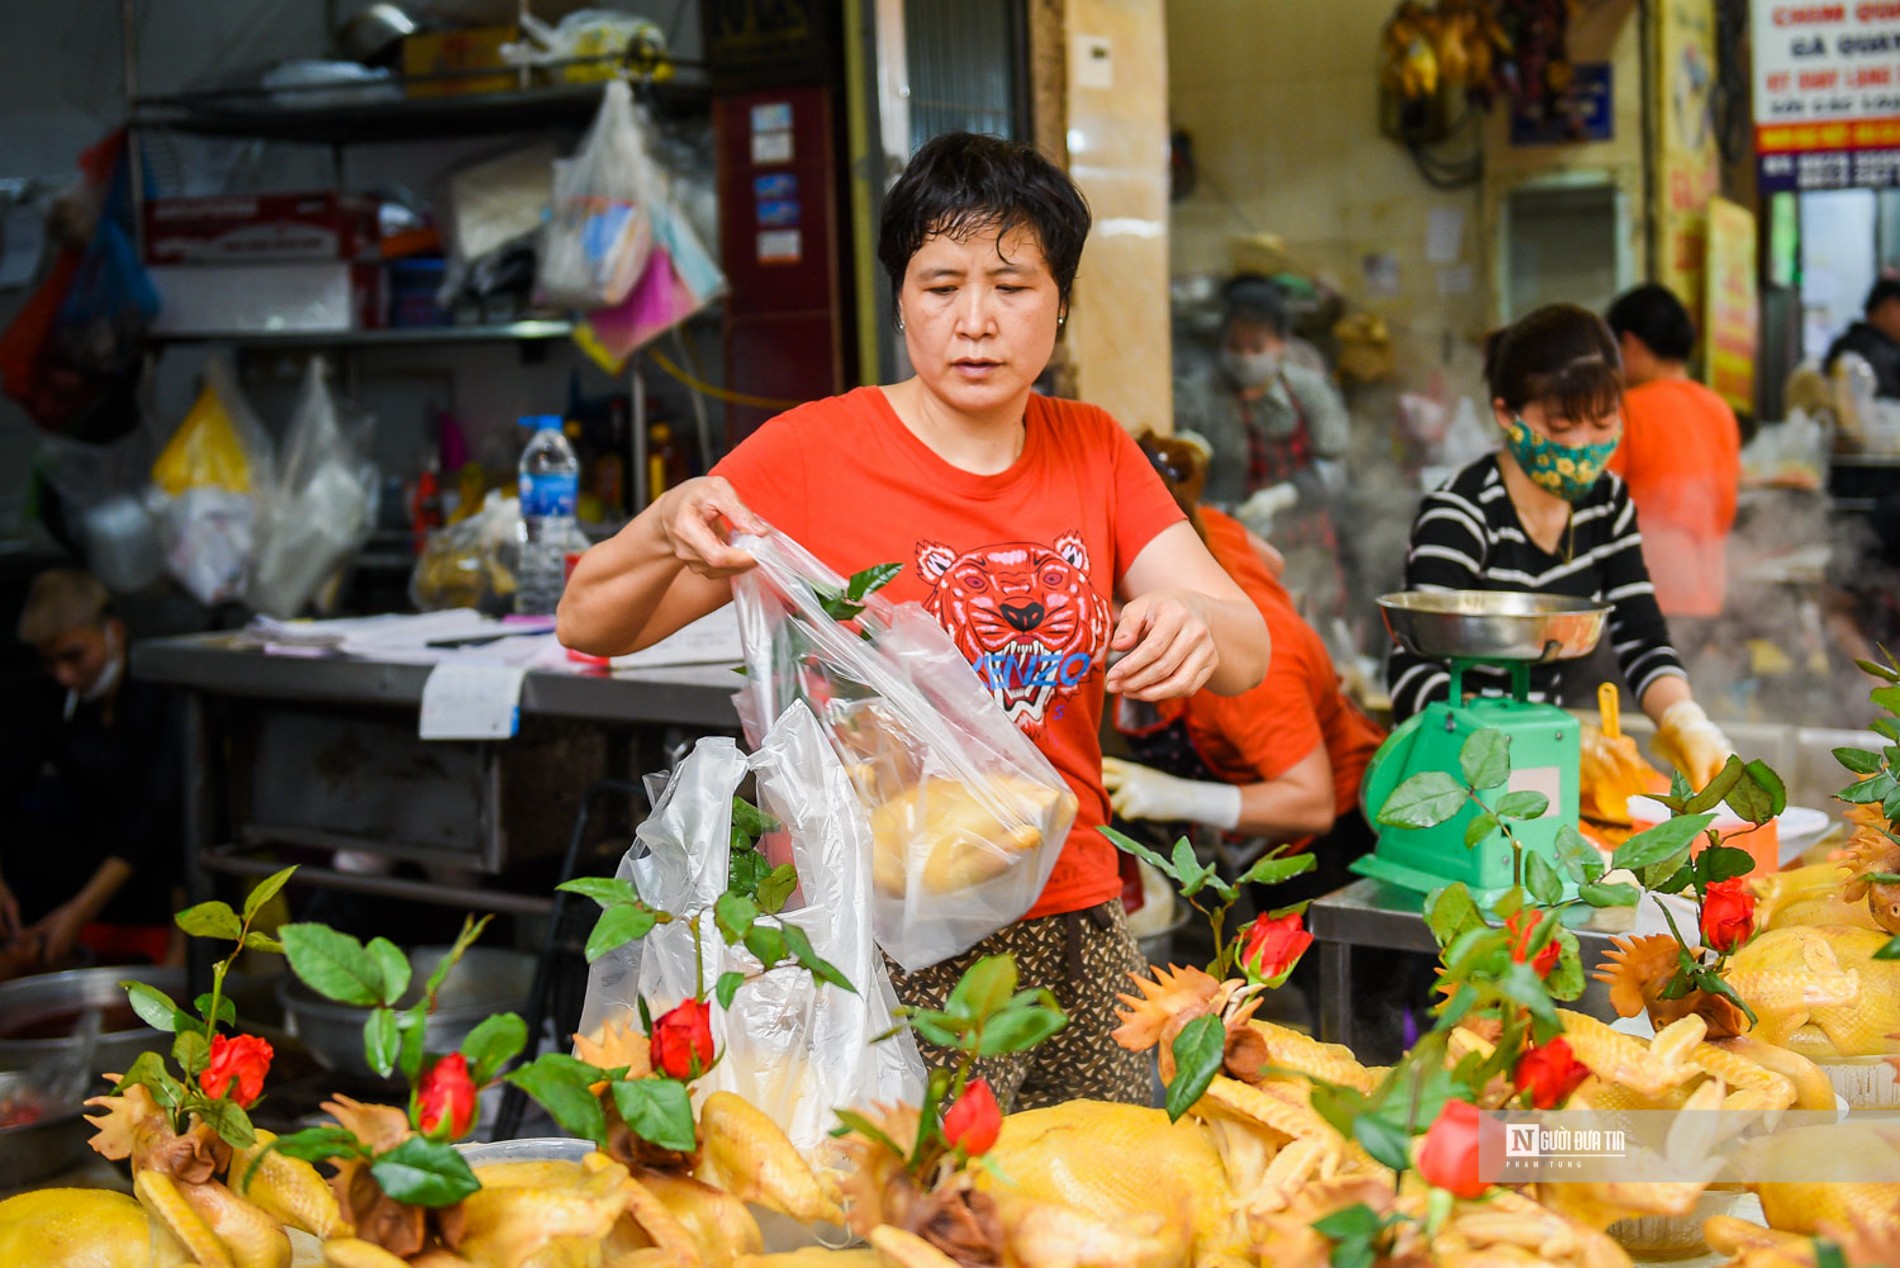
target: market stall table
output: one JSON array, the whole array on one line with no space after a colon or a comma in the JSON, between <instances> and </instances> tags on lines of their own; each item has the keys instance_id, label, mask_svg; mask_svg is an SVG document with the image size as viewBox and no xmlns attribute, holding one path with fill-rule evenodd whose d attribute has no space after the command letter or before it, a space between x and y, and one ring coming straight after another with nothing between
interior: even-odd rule
<instances>
[{"instance_id":1,"label":"market stall table","mask_svg":"<svg viewBox=\"0 0 1900 1268\"><path fill-rule=\"evenodd\" d=\"M1307 926L1315 939L1320 959L1320 1003L1318 1011L1321 1040L1354 1046L1354 1003L1352 995L1352 958L1356 949L1384 949L1436 955L1439 949L1422 915L1424 894L1367 877L1311 902L1307 912ZM1625 908L1602 912L1591 910L1584 924L1565 923L1577 937L1586 974L1602 959L1612 936L1629 931L1632 910ZM1567 1006L1607 1021L1614 1018L1604 986L1589 980L1582 998Z\"/></svg>"}]
</instances>

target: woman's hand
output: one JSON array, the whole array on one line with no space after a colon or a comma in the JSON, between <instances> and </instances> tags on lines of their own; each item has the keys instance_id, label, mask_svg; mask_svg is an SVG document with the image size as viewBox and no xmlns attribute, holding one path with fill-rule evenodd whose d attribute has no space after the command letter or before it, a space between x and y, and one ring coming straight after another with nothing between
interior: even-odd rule
<instances>
[{"instance_id":1,"label":"woman's hand","mask_svg":"<svg viewBox=\"0 0 1900 1268\"><path fill-rule=\"evenodd\" d=\"M1123 606L1110 642L1110 652L1126 653L1108 672L1105 685L1109 692L1148 702L1190 696L1204 685L1220 665L1220 655L1204 610L1208 597L1192 590L1160 589L1140 594Z\"/></svg>"},{"instance_id":2,"label":"woman's hand","mask_svg":"<svg viewBox=\"0 0 1900 1268\"><path fill-rule=\"evenodd\" d=\"M757 563L750 554L726 544L727 528L761 536L769 531L767 524L748 508L725 478L713 476L690 479L667 491L655 506L655 527L669 552L694 574L710 579L724 579L751 569Z\"/></svg>"}]
</instances>

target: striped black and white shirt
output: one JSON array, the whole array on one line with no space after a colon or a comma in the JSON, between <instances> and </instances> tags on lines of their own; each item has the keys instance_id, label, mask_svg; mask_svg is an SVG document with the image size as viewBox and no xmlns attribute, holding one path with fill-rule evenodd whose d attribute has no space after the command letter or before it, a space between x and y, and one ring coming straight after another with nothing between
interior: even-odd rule
<instances>
[{"instance_id":1,"label":"striped black and white shirt","mask_svg":"<svg viewBox=\"0 0 1900 1268\"><path fill-rule=\"evenodd\" d=\"M1660 677L1685 673L1673 647L1643 559L1635 508L1620 477L1606 473L1573 512L1572 524L1553 555L1530 540L1510 498L1495 456L1489 455L1465 468L1444 486L1425 497L1413 526L1405 582L1410 591L1507 590L1588 598L1612 604L1608 633L1620 666L1637 699ZM1449 690L1446 665L1394 648L1388 661L1387 681L1396 720L1406 719ZM1562 662L1531 667L1530 699L1555 703L1562 687ZM1509 695L1509 673L1482 665L1469 670L1464 679L1467 690L1489 695Z\"/></svg>"}]
</instances>

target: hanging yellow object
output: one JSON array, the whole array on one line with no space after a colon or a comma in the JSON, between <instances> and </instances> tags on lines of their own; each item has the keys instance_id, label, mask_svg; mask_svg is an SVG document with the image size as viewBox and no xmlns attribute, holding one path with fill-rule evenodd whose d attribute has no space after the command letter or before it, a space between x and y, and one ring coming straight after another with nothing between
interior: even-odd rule
<instances>
[{"instance_id":1,"label":"hanging yellow object","mask_svg":"<svg viewBox=\"0 0 1900 1268\"><path fill-rule=\"evenodd\" d=\"M170 442L159 456L152 470L152 481L166 493L175 497L193 487L219 487L235 493L250 493L253 487L253 469L232 417L214 387L208 382Z\"/></svg>"}]
</instances>

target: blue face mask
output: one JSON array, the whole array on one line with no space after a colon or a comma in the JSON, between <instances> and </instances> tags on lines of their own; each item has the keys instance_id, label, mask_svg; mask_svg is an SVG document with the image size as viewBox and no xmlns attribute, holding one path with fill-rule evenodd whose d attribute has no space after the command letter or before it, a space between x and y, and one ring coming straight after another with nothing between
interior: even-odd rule
<instances>
[{"instance_id":1,"label":"blue face mask","mask_svg":"<svg viewBox=\"0 0 1900 1268\"><path fill-rule=\"evenodd\" d=\"M1595 485L1620 441L1620 434L1600 443L1577 446L1564 445L1531 429L1521 417L1514 415L1506 432L1508 449L1522 470L1539 487L1571 503L1583 501Z\"/></svg>"}]
</instances>

